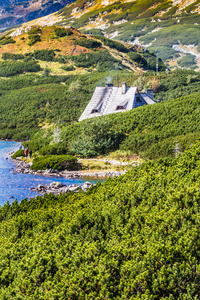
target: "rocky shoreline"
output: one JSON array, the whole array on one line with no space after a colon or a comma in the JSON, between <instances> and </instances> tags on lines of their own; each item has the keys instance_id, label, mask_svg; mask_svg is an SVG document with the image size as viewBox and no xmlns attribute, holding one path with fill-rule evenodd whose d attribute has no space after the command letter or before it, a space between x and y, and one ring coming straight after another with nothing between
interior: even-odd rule
<instances>
[{"instance_id":1,"label":"rocky shoreline","mask_svg":"<svg viewBox=\"0 0 200 300\"><path fill-rule=\"evenodd\" d=\"M52 193L56 195L62 194L66 194L68 192L77 192L82 191L86 192L91 186L96 186L89 182L85 182L83 185L79 186L77 184L69 185L65 185L60 182L53 182L49 185L41 185L41 184L36 187L34 187L30 188L31 191L35 191L39 194L43 194L48 193L46 194Z\"/></svg>"},{"instance_id":2,"label":"rocky shoreline","mask_svg":"<svg viewBox=\"0 0 200 300\"><path fill-rule=\"evenodd\" d=\"M105 178L119 176L126 173L126 171L97 171L93 172L87 171L67 171L47 170L49 169L35 171L30 169L32 163L28 163L23 160L20 157L16 159L12 159L16 166L15 168L15 172L23 174L30 174L49 177L53 177L74 178L85 178L89 177L98 178ZM39 194L52 193L56 195L68 193L66 192L77 192L82 191L86 192L92 185L90 182L86 181L83 185L79 186L77 184L69 185L65 185L60 182L53 182L49 185L42 185L40 184L36 187L31 187L30 190L33 191L37 192ZM9 157L10 156L14 153L9 153Z\"/></svg>"},{"instance_id":3,"label":"rocky shoreline","mask_svg":"<svg viewBox=\"0 0 200 300\"><path fill-rule=\"evenodd\" d=\"M87 177L102 178L113 177L122 175L126 173L126 171L93 171L95 172L87 171L60 171L49 169L43 170L39 170L35 171L30 169L32 163L28 163L24 161L19 157L19 158L13 160L16 166L15 171L22 174L31 174L50 177L55 177L74 178L82 178Z\"/></svg>"}]
</instances>

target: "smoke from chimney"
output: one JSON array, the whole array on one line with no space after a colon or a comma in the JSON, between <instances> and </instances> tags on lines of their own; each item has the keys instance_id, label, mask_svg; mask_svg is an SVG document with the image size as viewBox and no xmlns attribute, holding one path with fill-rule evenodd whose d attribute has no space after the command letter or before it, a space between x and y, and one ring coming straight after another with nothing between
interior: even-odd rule
<instances>
[{"instance_id":1,"label":"smoke from chimney","mask_svg":"<svg viewBox=\"0 0 200 300\"><path fill-rule=\"evenodd\" d=\"M125 94L127 89L127 86L125 82L123 82L122 85L122 94Z\"/></svg>"}]
</instances>

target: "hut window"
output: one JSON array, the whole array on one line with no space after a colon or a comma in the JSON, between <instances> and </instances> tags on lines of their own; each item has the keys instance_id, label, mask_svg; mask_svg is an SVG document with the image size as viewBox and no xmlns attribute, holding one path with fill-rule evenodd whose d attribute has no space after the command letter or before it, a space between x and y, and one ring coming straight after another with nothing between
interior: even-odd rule
<instances>
[{"instance_id":1,"label":"hut window","mask_svg":"<svg viewBox=\"0 0 200 300\"><path fill-rule=\"evenodd\" d=\"M91 114L95 113L99 113L100 112L96 109L93 109L91 112Z\"/></svg>"},{"instance_id":2,"label":"hut window","mask_svg":"<svg viewBox=\"0 0 200 300\"><path fill-rule=\"evenodd\" d=\"M117 106L116 110L120 110L125 109L124 106Z\"/></svg>"}]
</instances>

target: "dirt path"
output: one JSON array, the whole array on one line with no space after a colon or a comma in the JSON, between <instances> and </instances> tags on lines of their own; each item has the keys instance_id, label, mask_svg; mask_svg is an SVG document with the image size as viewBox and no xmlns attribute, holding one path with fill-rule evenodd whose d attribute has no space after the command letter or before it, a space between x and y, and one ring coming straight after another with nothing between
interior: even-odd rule
<instances>
[{"instance_id":1,"label":"dirt path","mask_svg":"<svg viewBox=\"0 0 200 300\"><path fill-rule=\"evenodd\" d=\"M80 159L77 161L81 163L89 161L93 162L92 161L96 162L100 161L101 162L109 163L113 165L118 165L125 166L132 165L136 166L140 164L138 161L123 162L115 160L103 159Z\"/></svg>"}]
</instances>

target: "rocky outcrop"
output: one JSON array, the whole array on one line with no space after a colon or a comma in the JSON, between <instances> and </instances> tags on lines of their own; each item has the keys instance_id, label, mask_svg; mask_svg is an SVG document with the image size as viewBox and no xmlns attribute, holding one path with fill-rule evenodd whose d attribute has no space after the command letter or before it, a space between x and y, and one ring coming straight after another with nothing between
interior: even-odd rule
<instances>
[{"instance_id":1,"label":"rocky outcrop","mask_svg":"<svg viewBox=\"0 0 200 300\"><path fill-rule=\"evenodd\" d=\"M56 195L62 194L66 194L68 192L76 192L83 191L85 192L93 185L89 182L85 182L83 185L79 186L77 184L69 185L65 185L60 182L53 182L49 185L42 185L40 184L36 187L31 187L30 190L33 191L37 192L39 194L43 194L47 193L48 194L52 193Z\"/></svg>"},{"instance_id":2,"label":"rocky outcrop","mask_svg":"<svg viewBox=\"0 0 200 300\"><path fill-rule=\"evenodd\" d=\"M46 16L58 11L70 3L74 1L72 0L63 0L59 1L53 0L36 0L34 1L30 0L20 1L13 1L9 0L3 1L0 0L0 17L5 21L0 23L0 29L6 29L6 28L20 24Z\"/></svg>"}]
</instances>

